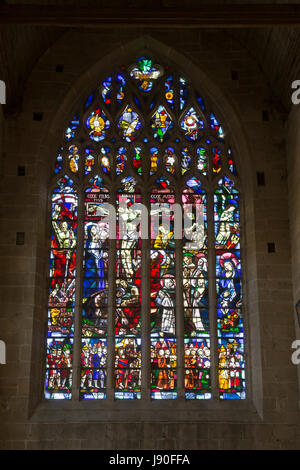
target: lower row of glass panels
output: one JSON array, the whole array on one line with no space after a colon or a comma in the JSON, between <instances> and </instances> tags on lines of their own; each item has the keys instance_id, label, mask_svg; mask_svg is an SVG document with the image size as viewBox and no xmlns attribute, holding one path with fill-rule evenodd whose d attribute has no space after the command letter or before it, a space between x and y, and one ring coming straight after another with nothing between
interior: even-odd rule
<instances>
[{"instance_id":1,"label":"lower row of glass panels","mask_svg":"<svg viewBox=\"0 0 300 470\"><path fill-rule=\"evenodd\" d=\"M115 399L141 399L142 374L141 365L141 338L118 336L115 340L115 362L114 366L115 382ZM211 398L210 340L208 336L193 338L184 338L184 380L185 398L207 400ZM176 341L175 337L163 338L158 336L151 338L151 366L150 383L152 399L177 399L177 362ZM82 338L81 360L80 399L106 399L107 364L107 338ZM219 361L218 380L220 399L245 399L245 371L243 357L243 338L218 338ZM72 371L73 339L58 338L48 338L48 345L45 398L50 399L70 399L72 395Z\"/></svg>"}]
</instances>

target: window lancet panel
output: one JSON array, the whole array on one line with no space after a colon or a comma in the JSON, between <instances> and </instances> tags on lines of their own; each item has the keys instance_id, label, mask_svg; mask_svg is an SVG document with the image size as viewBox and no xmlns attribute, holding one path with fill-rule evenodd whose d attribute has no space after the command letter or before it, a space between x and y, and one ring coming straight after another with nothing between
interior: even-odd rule
<instances>
[{"instance_id":1,"label":"window lancet panel","mask_svg":"<svg viewBox=\"0 0 300 470\"><path fill-rule=\"evenodd\" d=\"M142 276L141 228L139 223L141 199L141 195L137 188L135 179L131 177L122 179L122 187L117 194L117 241L116 268L115 325L115 399L141 399L141 330L142 326L141 317L141 288Z\"/></svg>"},{"instance_id":2,"label":"window lancet panel","mask_svg":"<svg viewBox=\"0 0 300 470\"><path fill-rule=\"evenodd\" d=\"M59 179L57 185L52 192L51 201L51 238L49 284L48 311L47 355L46 370L46 398L63 399L70 399L72 394L72 379L74 328L75 298L76 256L78 201L77 191L72 180L66 175Z\"/></svg>"},{"instance_id":3,"label":"window lancet panel","mask_svg":"<svg viewBox=\"0 0 300 470\"><path fill-rule=\"evenodd\" d=\"M245 377L244 344L242 308L240 241L239 193L232 180L225 176L219 182L214 198L215 226L216 272L217 312L217 319L219 362L219 390L221 399L245 398Z\"/></svg>"},{"instance_id":4,"label":"window lancet panel","mask_svg":"<svg viewBox=\"0 0 300 470\"><path fill-rule=\"evenodd\" d=\"M240 206L237 173L232 150L226 141L223 127L208 103L192 86L189 80L167 65L154 64L150 57L140 57L135 64L124 66L100 80L99 84L68 122L59 147L54 169L55 181L51 197L51 233L45 398L52 399L106 400L109 396L119 400L151 398L157 400L184 397L189 400L242 399L246 398L244 347L240 222Z\"/></svg>"},{"instance_id":5,"label":"window lancet panel","mask_svg":"<svg viewBox=\"0 0 300 470\"><path fill-rule=\"evenodd\" d=\"M109 191L103 187L101 178L97 175L90 180L90 186L85 190L84 209L84 241L82 283L82 328L81 361L80 397L84 399L91 398L106 398L107 358L107 333L108 311L108 270L109 248L109 225L107 216L109 211Z\"/></svg>"},{"instance_id":6,"label":"window lancet panel","mask_svg":"<svg viewBox=\"0 0 300 470\"><path fill-rule=\"evenodd\" d=\"M174 214L175 194L165 178L160 181L166 185L166 189L152 189L150 196L150 231L151 235L150 246L151 269L150 274L150 285L151 359L151 397L155 399L177 398L176 383L177 374L176 369L177 358L176 349L176 282L175 265L176 261L174 231Z\"/></svg>"}]
</instances>

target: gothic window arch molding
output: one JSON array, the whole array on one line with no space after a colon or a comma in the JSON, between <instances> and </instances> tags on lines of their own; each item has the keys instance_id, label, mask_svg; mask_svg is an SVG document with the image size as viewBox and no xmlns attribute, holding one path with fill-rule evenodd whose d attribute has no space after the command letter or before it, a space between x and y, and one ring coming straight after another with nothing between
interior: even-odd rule
<instances>
[{"instance_id":1,"label":"gothic window arch molding","mask_svg":"<svg viewBox=\"0 0 300 470\"><path fill-rule=\"evenodd\" d=\"M245 373L238 177L233 154L221 123L200 92L192 87L188 79L166 64L158 64L150 57L142 56L134 63L119 67L101 78L96 88L72 117L65 130L56 160L51 195L51 239L49 277L47 353L45 392L46 399L105 400L112 398L119 400L177 400L246 399ZM147 207L149 215L149 239L142 239L132 227L139 211L131 209L140 203ZM190 218L191 224L180 239L175 237L173 204L181 205L183 219ZM116 237L112 237L107 217L108 204L116 209ZM156 211L157 203L165 209L165 213ZM125 223L127 229L125 235L121 230Z\"/></svg>"}]
</instances>

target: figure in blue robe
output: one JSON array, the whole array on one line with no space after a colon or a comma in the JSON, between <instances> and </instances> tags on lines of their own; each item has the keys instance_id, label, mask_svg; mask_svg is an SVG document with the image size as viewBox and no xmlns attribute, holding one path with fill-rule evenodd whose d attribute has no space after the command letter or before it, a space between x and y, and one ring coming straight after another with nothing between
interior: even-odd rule
<instances>
[{"instance_id":1,"label":"figure in blue robe","mask_svg":"<svg viewBox=\"0 0 300 470\"><path fill-rule=\"evenodd\" d=\"M102 242L100 234L98 225L93 223L94 224L90 224L86 227L87 235L85 258L84 280L83 285L83 297L88 297L95 292L105 289L105 278L103 256Z\"/></svg>"}]
</instances>

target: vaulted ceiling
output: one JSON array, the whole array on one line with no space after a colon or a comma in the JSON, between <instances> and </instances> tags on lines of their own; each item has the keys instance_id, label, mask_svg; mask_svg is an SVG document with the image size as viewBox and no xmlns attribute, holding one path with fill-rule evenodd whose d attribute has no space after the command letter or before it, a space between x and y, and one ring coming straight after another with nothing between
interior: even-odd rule
<instances>
[{"instance_id":1,"label":"vaulted ceiling","mask_svg":"<svg viewBox=\"0 0 300 470\"><path fill-rule=\"evenodd\" d=\"M300 78L300 27L277 26L266 28L238 28L226 29L226 34L232 35L248 52L257 63L264 74L274 95L274 99L278 101L284 110L289 111L290 105L291 82ZM0 27L0 79L5 80L7 87L7 103L6 112L13 114L18 112L21 104L21 99L26 81L36 63L49 47L63 35L68 28L60 26L44 26L17 24L5 24ZM107 0L0 0L0 5L64 5L62 6L73 5L89 7L98 6L107 6ZM208 0L150 0L151 8L164 8L191 8L196 5L207 4ZM130 9L145 7L149 9L149 1L127 0L126 5ZM210 0L209 4L246 4L250 5L254 2L237 0ZM284 1L256 0L256 4L300 4L300 2ZM124 7L124 0L113 0L114 8Z\"/></svg>"}]
</instances>

